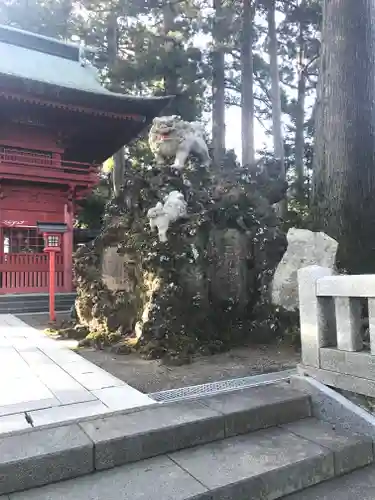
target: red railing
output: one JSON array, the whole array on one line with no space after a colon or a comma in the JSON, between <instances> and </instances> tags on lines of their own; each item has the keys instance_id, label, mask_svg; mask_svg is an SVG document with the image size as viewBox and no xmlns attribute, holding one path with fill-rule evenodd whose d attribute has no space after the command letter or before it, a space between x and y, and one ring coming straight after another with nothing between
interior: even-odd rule
<instances>
[{"instance_id":1,"label":"red railing","mask_svg":"<svg viewBox=\"0 0 375 500\"><path fill-rule=\"evenodd\" d=\"M78 172L83 172L85 173L92 168L92 165L88 163L68 161L57 162L55 158L51 155L47 154L17 150L10 148L1 148L0 153L0 161L11 163L21 163L27 165L59 167L62 168L72 168Z\"/></svg>"},{"instance_id":2,"label":"red railing","mask_svg":"<svg viewBox=\"0 0 375 500\"><path fill-rule=\"evenodd\" d=\"M15 149L2 148L0 151L0 156L2 160L12 163L19 163L21 158L29 164L32 165L39 165L43 166L52 165L52 157L48 155L39 153L32 153L14 150Z\"/></svg>"},{"instance_id":3,"label":"red railing","mask_svg":"<svg viewBox=\"0 0 375 500\"><path fill-rule=\"evenodd\" d=\"M0 177L14 177L14 174L29 177L46 177L46 167L48 170L48 179L60 179L68 178L72 180L83 180L84 176L94 182L97 170L95 166L88 163L59 160L51 155L39 153L20 151L13 149L4 147L0 149ZM9 172L9 166L12 166L12 170ZM27 170L23 167L28 167Z\"/></svg>"},{"instance_id":4,"label":"red railing","mask_svg":"<svg viewBox=\"0 0 375 500\"><path fill-rule=\"evenodd\" d=\"M18 254L6 254L0 255L0 294L16 293L48 292L49 274L49 266L48 255L45 253L22 253ZM56 254L56 291L60 292L64 291L64 277L63 254Z\"/></svg>"}]
</instances>

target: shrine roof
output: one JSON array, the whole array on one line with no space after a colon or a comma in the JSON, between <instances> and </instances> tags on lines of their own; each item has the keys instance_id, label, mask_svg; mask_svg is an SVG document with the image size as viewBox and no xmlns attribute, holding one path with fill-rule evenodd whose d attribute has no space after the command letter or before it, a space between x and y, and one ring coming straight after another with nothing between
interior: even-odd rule
<instances>
[{"instance_id":1,"label":"shrine roof","mask_svg":"<svg viewBox=\"0 0 375 500\"><path fill-rule=\"evenodd\" d=\"M95 69L83 56L81 46L9 27L0 25L0 109L7 117L11 116L13 109L19 109L23 105L30 110L34 107L43 118L51 120L53 115L62 117L61 113L72 113L70 122L64 117L60 124L67 159L77 161L91 163L100 163L139 134L172 100L174 96L146 97L139 97L111 92L102 86Z\"/></svg>"},{"instance_id":2,"label":"shrine roof","mask_svg":"<svg viewBox=\"0 0 375 500\"><path fill-rule=\"evenodd\" d=\"M7 75L70 88L78 89L91 92L107 94L111 92L101 86L97 78L95 69L89 65L84 66L80 63L79 52L79 46L63 43L56 40L0 25L0 73Z\"/></svg>"},{"instance_id":3,"label":"shrine roof","mask_svg":"<svg viewBox=\"0 0 375 500\"><path fill-rule=\"evenodd\" d=\"M40 96L40 84L44 88L47 96L57 96L58 100L76 104L81 102L86 105L90 103L103 110L116 111L120 114L130 110L145 115L156 115L170 101L172 97L139 97L116 93L112 92L101 85L95 68L90 64L83 64L81 57L81 46L70 43L65 43L55 39L6 26L0 25L0 77L9 83L11 89L27 89L33 93L34 87L38 85L38 92Z\"/></svg>"}]
</instances>

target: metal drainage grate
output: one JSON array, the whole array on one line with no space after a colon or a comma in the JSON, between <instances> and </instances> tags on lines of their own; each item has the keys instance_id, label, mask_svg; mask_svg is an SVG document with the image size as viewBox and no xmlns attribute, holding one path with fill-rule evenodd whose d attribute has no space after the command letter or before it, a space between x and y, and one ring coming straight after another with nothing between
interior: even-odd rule
<instances>
[{"instance_id":1,"label":"metal drainage grate","mask_svg":"<svg viewBox=\"0 0 375 500\"><path fill-rule=\"evenodd\" d=\"M267 384L289 379L291 376L296 374L296 369L272 373L233 379L193 386L186 387L164 391L148 394L148 396L158 402L169 402L187 399L192 399L210 395L253 387L260 385Z\"/></svg>"}]
</instances>

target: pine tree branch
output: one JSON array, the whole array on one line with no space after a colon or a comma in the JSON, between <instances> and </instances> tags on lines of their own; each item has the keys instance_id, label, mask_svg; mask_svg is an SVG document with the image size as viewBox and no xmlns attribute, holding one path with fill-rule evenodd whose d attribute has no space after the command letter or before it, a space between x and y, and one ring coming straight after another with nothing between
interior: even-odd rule
<instances>
[{"instance_id":1,"label":"pine tree branch","mask_svg":"<svg viewBox=\"0 0 375 500\"><path fill-rule=\"evenodd\" d=\"M266 99L261 97L261 96L254 94L254 100L259 102L265 105L267 109L271 112L271 105ZM230 101L229 98L226 102L227 105L230 105L241 106L241 104L238 100L238 103L234 101ZM233 92L239 93L239 90L235 87L227 86L226 84L226 90L235 91Z\"/></svg>"},{"instance_id":2,"label":"pine tree branch","mask_svg":"<svg viewBox=\"0 0 375 500\"><path fill-rule=\"evenodd\" d=\"M234 91L235 92L239 94L241 93L241 88L240 84L237 85L235 81L232 79L226 78L225 82L225 86L226 90ZM270 111L271 109L271 102L266 99L261 97L254 94L254 99L258 100L258 101L263 103ZM264 88L260 89L264 92Z\"/></svg>"},{"instance_id":3,"label":"pine tree branch","mask_svg":"<svg viewBox=\"0 0 375 500\"><path fill-rule=\"evenodd\" d=\"M255 117L259 123L268 134L270 133L270 130L266 127L261 119L256 114Z\"/></svg>"},{"instance_id":4,"label":"pine tree branch","mask_svg":"<svg viewBox=\"0 0 375 500\"><path fill-rule=\"evenodd\" d=\"M321 54L317 54L309 61L305 64L301 71L302 71L303 75L304 73L306 77L308 76L307 71L310 66L317 60L319 59L320 55Z\"/></svg>"},{"instance_id":5,"label":"pine tree branch","mask_svg":"<svg viewBox=\"0 0 375 500\"><path fill-rule=\"evenodd\" d=\"M267 88L264 83L258 76L254 75L254 79L261 89L265 94L270 103L271 103L271 96L268 89Z\"/></svg>"},{"instance_id":6,"label":"pine tree branch","mask_svg":"<svg viewBox=\"0 0 375 500\"><path fill-rule=\"evenodd\" d=\"M294 90L297 90L298 88L297 86L289 82L288 82L281 80L280 81L281 83L286 86Z\"/></svg>"}]
</instances>

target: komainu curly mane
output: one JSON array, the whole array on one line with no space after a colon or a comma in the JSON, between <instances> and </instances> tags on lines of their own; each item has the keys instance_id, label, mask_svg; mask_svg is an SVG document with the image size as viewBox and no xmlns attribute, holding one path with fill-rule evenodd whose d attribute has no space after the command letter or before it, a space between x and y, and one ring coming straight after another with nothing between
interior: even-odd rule
<instances>
[{"instance_id":1,"label":"komainu curly mane","mask_svg":"<svg viewBox=\"0 0 375 500\"><path fill-rule=\"evenodd\" d=\"M158 117L154 119L149 135L149 144L152 152L158 164L165 164L170 158L175 158L173 166L178 169L183 168L188 156L192 153L198 155L203 161L203 166L208 166L210 162L210 158L204 136L204 129L200 123L196 122L187 122L175 115L172 116Z\"/></svg>"}]
</instances>

